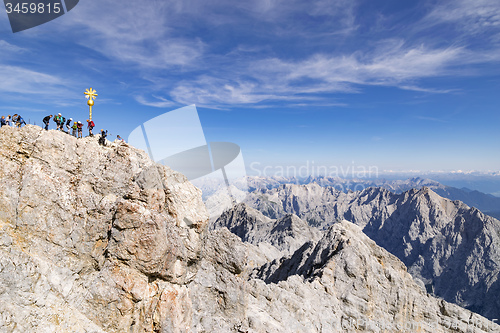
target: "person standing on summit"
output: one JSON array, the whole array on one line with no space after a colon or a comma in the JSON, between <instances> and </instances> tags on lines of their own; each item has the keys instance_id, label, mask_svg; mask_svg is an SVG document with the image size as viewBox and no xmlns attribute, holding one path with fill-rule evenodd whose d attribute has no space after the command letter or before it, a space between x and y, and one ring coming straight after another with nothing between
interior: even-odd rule
<instances>
[{"instance_id":1,"label":"person standing on summit","mask_svg":"<svg viewBox=\"0 0 500 333\"><path fill-rule=\"evenodd\" d=\"M20 128L21 128L21 127L23 124L26 125L26 123L22 117L21 115L17 115L16 124L17 127Z\"/></svg>"},{"instance_id":2,"label":"person standing on summit","mask_svg":"<svg viewBox=\"0 0 500 333\"><path fill-rule=\"evenodd\" d=\"M45 125L45 130L48 130L50 120L53 116L54 115L51 115L47 116L43 118L43 122Z\"/></svg>"},{"instance_id":3,"label":"person standing on summit","mask_svg":"<svg viewBox=\"0 0 500 333\"><path fill-rule=\"evenodd\" d=\"M82 134L83 124L79 121L78 120L77 126L78 134L78 138L82 138Z\"/></svg>"},{"instance_id":4,"label":"person standing on summit","mask_svg":"<svg viewBox=\"0 0 500 333\"><path fill-rule=\"evenodd\" d=\"M63 116L60 116L60 118L59 127L62 132L66 132L64 131L64 127L66 120L67 119Z\"/></svg>"},{"instance_id":5,"label":"person standing on summit","mask_svg":"<svg viewBox=\"0 0 500 333\"><path fill-rule=\"evenodd\" d=\"M92 131L95 126L94 122L91 120L87 119L88 126L89 132L89 136L91 136L92 138L93 134Z\"/></svg>"},{"instance_id":6,"label":"person standing on summit","mask_svg":"<svg viewBox=\"0 0 500 333\"><path fill-rule=\"evenodd\" d=\"M101 129L101 136L99 138L98 143L103 146L106 146L106 138L108 134L108 130L104 131L104 129Z\"/></svg>"},{"instance_id":7,"label":"person standing on summit","mask_svg":"<svg viewBox=\"0 0 500 333\"><path fill-rule=\"evenodd\" d=\"M67 133L70 134L70 132L71 124L73 119L71 118L69 118L66 122L65 127L66 125Z\"/></svg>"},{"instance_id":8,"label":"person standing on summit","mask_svg":"<svg viewBox=\"0 0 500 333\"><path fill-rule=\"evenodd\" d=\"M61 113L57 113L59 114L55 116L54 115L53 120L56 124L56 129L58 130L60 129L61 117Z\"/></svg>"},{"instance_id":9,"label":"person standing on summit","mask_svg":"<svg viewBox=\"0 0 500 333\"><path fill-rule=\"evenodd\" d=\"M77 135L77 130L78 126L77 122L74 122L73 126L72 127L72 134L75 138Z\"/></svg>"}]
</instances>

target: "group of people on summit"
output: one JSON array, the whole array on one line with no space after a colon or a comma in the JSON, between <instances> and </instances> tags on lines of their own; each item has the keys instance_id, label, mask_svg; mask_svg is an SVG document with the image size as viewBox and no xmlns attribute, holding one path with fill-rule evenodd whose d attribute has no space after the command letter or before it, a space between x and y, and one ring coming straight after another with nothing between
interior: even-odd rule
<instances>
[{"instance_id":1,"label":"group of people on summit","mask_svg":"<svg viewBox=\"0 0 500 333\"><path fill-rule=\"evenodd\" d=\"M56 115L49 115L43 118L43 122L45 126L44 129L48 131L51 118L56 124L56 129L68 134L72 135L78 138L82 138L83 127L83 123L80 121L75 121L71 118L67 119L61 115L61 112ZM1 115L0 122L0 127L7 126L18 127L19 129L22 125L26 125L26 123L22 117L18 114L14 114L13 116L9 115L6 117ZM98 141L100 145L106 146L106 138L108 135L108 131L101 129L100 136ZM89 136L94 136L92 131L95 126L94 121L87 119L87 128L89 132ZM121 141L125 141L118 135L117 134L117 139Z\"/></svg>"},{"instance_id":2,"label":"group of people on summit","mask_svg":"<svg viewBox=\"0 0 500 333\"><path fill-rule=\"evenodd\" d=\"M45 126L45 130L49 129L50 120L52 119L56 124L56 130L60 130L66 133L70 134L70 129L73 129L71 134L75 137L82 138L83 126L82 121L75 121L74 123L72 118L69 118L68 120L59 113L56 115L49 115L43 118L43 122ZM86 120L88 121L89 136L93 136L92 130L95 125L93 121ZM64 126L66 129L65 131ZM78 137L77 135L78 132Z\"/></svg>"},{"instance_id":3,"label":"group of people on summit","mask_svg":"<svg viewBox=\"0 0 500 333\"><path fill-rule=\"evenodd\" d=\"M9 126L16 127L20 128L23 124L26 125L26 123L22 117L18 114L14 114L13 116L9 115L7 117L3 116L0 119L0 127L2 127L6 125Z\"/></svg>"},{"instance_id":4,"label":"group of people on summit","mask_svg":"<svg viewBox=\"0 0 500 333\"><path fill-rule=\"evenodd\" d=\"M61 115L61 112L56 115L49 115L43 118L43 122L45 125L45 130L48 130L51 118L56 124L56 129L71 135L78 138L82 138L83 127L83 123L80 121L75 121L71 118L67 119ZM106 146L106 138L108 135L108 131L101 129L101 135L99 138L99 144ZM94 121L87 119L87 128L89 131L89 136L94 136L92 131L95 126ZM117 138L122 141L121 137L118 134Z\"/></svg>"}]
</instances>

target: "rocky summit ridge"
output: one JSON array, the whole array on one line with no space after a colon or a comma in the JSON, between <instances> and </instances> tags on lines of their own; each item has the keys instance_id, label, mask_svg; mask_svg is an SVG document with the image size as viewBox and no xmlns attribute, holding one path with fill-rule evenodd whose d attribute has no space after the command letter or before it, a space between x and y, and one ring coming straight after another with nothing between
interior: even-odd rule
<instances>
[{"instance_id":1,"label":"rocky summit ridge","mask_svg":"<svg viewBox=\"0 0 500 333\"><path fill-rule=\"evenodd\" d=\"M283 185L278 188L251 193L246 200L247 204L270 218L280 218L289 214L295 214L312 225L324 230L337 221L345 219L358 225L374 241L404 262L413 276L423 281L428 291L451 302L459 304L492 319L500 318L500 279L500 221L462 203L443 198L428 188L414 189L398 194L382 188L368 188L362 191L346 193L314 184L305 185Z\"/></svg>"},{"instance_id":2,"label":"rocky summit ridge","mask_svg":"<svg viewBox=\"0 0 500 333\"><path fill-rule=\"evenodd\" d=\"M21 129L4 126L0 130L0 332L163 332L326 332L351 331L396 332L416 330L423 332L466 332L469 328L479 332L500 331L499 327L479 315L431 296L409 275L401 261L374 243L356 226L346 221L333 225L316 240L309 240L292 253L270 260L264 249L243 241L225 227L214 230L208 229L208 216L199 190L188 182L184 176L150 160L145 152L118 141L99 147L96 138L77 139L57 131L47 131L29 125ZM296 216L287 215L274 223L268 234L276 245L283 244L306 227Z\"/></svg>"},{"instance_id":3,"label":"rocky summit ridge","mask_svg":"<svg viewBox=\"0 0 500 333\"><path fill-rule=\"evenodd\" d=\"M3 127L0 131L0 287L0 311L2 315L1 332L130 332L165 330L190 326L189 309L182 307L188 292L186 286L194 277L197 270L196 265L201 249L201 233L206 223L206 213L198 190L181 175L152 162L145 153L117 141L106 147L99 146L96 138L78 139L57 131L47 131L29 125L21 129Z\"/></svg>"}]
</instances>

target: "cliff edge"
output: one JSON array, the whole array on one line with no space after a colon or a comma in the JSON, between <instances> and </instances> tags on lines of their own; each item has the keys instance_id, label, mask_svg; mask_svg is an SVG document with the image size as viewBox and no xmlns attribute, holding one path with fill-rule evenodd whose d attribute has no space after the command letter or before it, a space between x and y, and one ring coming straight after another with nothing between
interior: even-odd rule
<instances>
[{"instance_id":1,"label":"cliff edge","mask_svg":"<svg viewBox=\"0 0 500 333\"><path fill-rule=\"evenodd\" d=\"M186 285L194 278L201 249L201 233L207 223L207 215L199 190L189 183L184 176L151 161L146 153L117 141L105 147L99 146L96 138L78 139L57 131L45 131L38 127L29 125L21 129L4 126L0 131L0 307L1 316L0 330L10 332L140 332L166 331L190 325L189 297Z\"/></svg>"}]
</instances>

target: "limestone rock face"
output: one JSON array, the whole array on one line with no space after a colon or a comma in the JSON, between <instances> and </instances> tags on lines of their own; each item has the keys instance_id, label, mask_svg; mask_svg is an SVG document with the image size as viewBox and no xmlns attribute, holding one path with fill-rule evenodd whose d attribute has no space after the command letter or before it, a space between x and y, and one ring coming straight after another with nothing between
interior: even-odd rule
<instances>
[{"instance_id":1,"label":"limestone rock face","mask_svg":"<svg viewBox=\"0 0 500 333\"><path fill-rule=\"evenodd\" d=\"M332 188L323 188L316 184L306 185L283 185L275 189L251 193L246 203L271 218L280 218L289 214L295 214L312 225L324 230L340 219L346 219L361 227L370 238L403 261L413 276L423 281L431 293L479 313L491 319L500 318L500 234L500 221L471 208L459 201L452 201L441 197L428 188L414 189L400 194L396 194L382 188L371 188L358 192L343 193Z\"/></svg>"},{"instance_id":2,"label":"limestone rock face","mask_svg":"<svg viewBox=\"0 0 500 333\"><path fill-rule=\"evenodd\" d=\"M279 257L292 254L307 241L317 241L320 237L320 232L293 214L289 214L279 219L271 219L254 209L249 207L245 204L241 203L226 211L209 227L215 229L225 227L234 234L240 237L243 241L260 247L263 251L270 252L275 257ZM279 251L278 253L274 249Z\"/></svg>"},{"instance_id":3,"label":"limestone rock face","mask_svg":"<svg viewBox=\"0 0 500 333\"><path fill-rule=\"evenodd\" d=\"M181 175L167 168L153 163L144 152L117 142L101 148L94 138L77 139L56 131L45 131L37 127L28 125L20 130L5 126L0 131L0 309L0 332L166 332L183 331L190 325L191 303L186 285L194 278L201 249L201 233L207 222L207 215L198 190Z\"/></svg>"},{"instance_id":4,"label":"limestone rock face","mask_svg":"<svg viewBox=\"0 0 500 333\"><path fill-rule=\"evenodd\" d=\"M250 243L242 243L240 238L223 228L210 232L207 237L205 249L210 255L203 255L200 270L189 288L197 296L193 301L195 321L193 327L196 332L337 332L346 331L369 332L471 332L490 332L500 329L497 325L480 316L453 304L435 298L426 293L425 288L408 273L405 266L400 260L377 245L363 233L361 229L346 221L333 225L317 243L307 242L291 256L278 259L256 268L247 255L247 260L241 259Z\"/></svg>"},{"instance_id":5,"label":"limestone rock face","mask_svg":"<svg viewBox=\"0 0 500 333\"><path fill-rule=\"evenodd\" d=\"M336 315L332 318L317 318L326 327L347 327L361 331L381 331L384 326L389 331L424 331L434 332L447 331L445 322L456 322L464 332L471 314L455 305L431 297L412 278L401 261L380 247L365 235L359 227L344 220L332 226L317 244L307 243L291 257L277 260L254 271L254 276L262 279L268 283L277 284L278 289L282 284L288 287L302 280L309 288L311 294L320 299L329 299L328 304L333 308ZM479 327L486 328L488 322L483 320ZM300 278L290 279L291 276Z\"/></svg>"},{"instance_id":6,"label":"limestone rock face","mask_svg":"<svg viewBox=\"0 0 500 333\"><path fill-rule=\"evenodd\" d=\"M277 220L268 219L243 205L236 208L216 230L208 230L208 216L199 191L181 175L151 161L144 152L117 141L101 148L93 138L77 139L60 132L48 131L29 125L21 129L4 126L0 131L0 332L80 332L84 333L162 332L337 332L342 330L384 332L418 331L423 332L464 332L472 328L477 332L491 332L500 329L479 315L430 296L418 281L412 279L402 262L369 239L359 227L347 222L337 223L320 235L297 216L286 215ZM276 251L274 260L265 252L272 247ZM232 234L227 228L231 228L240 235Z\"/></svg>"}]
</instances>

